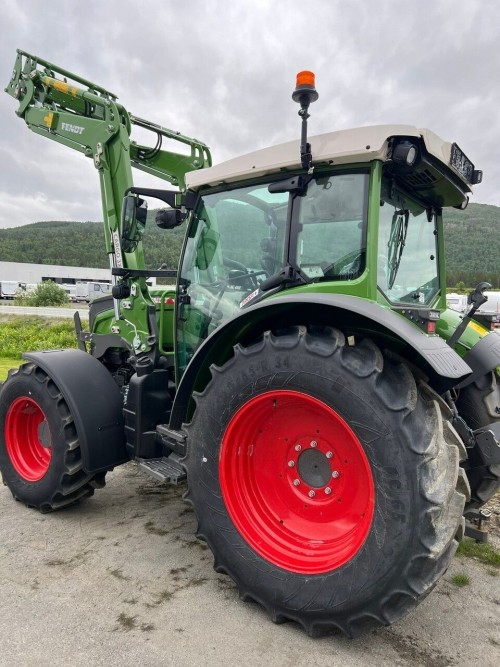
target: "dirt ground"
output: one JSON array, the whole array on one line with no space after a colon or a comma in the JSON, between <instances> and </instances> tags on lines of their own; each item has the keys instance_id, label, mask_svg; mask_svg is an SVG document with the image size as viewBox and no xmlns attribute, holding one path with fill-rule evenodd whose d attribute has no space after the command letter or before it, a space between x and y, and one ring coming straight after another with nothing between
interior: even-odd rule
<instances>
[{"instance_id":1,"label":"dirt ground","mask_svg":"<svg viewBox=\"0 0 500 667\"><path fill-rule=\"evenodd\" d=\"M205 545L194 538L195 522L192 510L182 501L183 487L165 487L143 476L131 462L109 474L107 486L77 506L45 516L14 502L8 489L0 485L0 661L1 667L116 666L253 666L265 663L267 667L356 667L360 666L465 667L478 664L484 667L500 665L500 571L465 557L457 557L435 590L411 615L393 626L354 641L335 635L310 640L295 624L273 625L258 605L240 602L232 581L212 570L212 557ZM492 541L500 548L500 496L491 505L493 516L491 521ZM468 574L470 584L459 589L451 580L456 573Z\"/></svg>"},{"instance_id":2,"label":"dirt ground","mask_svg":"<svg viewBox=\"0 0 500 667\"><path fill-rule=\"evenodd\" d=\"M500 491L484 506L491 512L491 517L488 522L489 541L498 548L500 548Z\"/></svg>"}]
</instances>

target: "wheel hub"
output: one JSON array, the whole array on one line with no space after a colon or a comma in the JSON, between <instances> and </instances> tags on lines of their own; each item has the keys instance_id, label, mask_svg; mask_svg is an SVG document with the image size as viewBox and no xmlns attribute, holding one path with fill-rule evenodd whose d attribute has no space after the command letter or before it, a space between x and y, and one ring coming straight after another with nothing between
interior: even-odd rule
<instances>
[{"instance_id":1,"label":"wheel hub","mask_svg":"<svg viewBox=\"0 0 500 667\"><path fill-rule=\"evenodd\" d=\"M303 482L312 487L319 488L326 487L331 480L331 467L330 462L322 452L316 449L311 449L301 453L298 460L297 470Z\"/></svg>"}]
</instances>

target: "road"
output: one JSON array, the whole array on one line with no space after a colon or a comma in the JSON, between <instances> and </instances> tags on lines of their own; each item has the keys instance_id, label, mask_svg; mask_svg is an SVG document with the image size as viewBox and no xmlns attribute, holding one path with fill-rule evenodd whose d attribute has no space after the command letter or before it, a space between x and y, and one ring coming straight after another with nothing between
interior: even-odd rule
<instances>
[{"instance_id":1,"label":"road","mask_svg":"<svg viewBox=\"0 0 500 667\"><path fill-rule=\"evenodd\" d=\"M25 316L28 315L37 315L42 317L59 318L68 318L72 319L76 311L80 312L80 317L87 319L88 317L88 306L80 304L66 307L68 308L56 307L35 307L6 305L5 300L0 303L0 314Z\"/></svg>"},{"instance_id":2,"label":"road","mask_svg":"<svg viewBox=\"0 0 500 667\"><path fill-rule=\"evenodd\" d=\"M192 511L182 500L183 487L165 487L143 476L131 462L109 474L107 486L79 505L54 514L42 515L13 501L8 488L0 486L0 664L4 667L112 666L171 667L253 667L264 664L268 667L449 667L492 667L500 664L500 579L491 569L470 559L457 558L436 588L411 615L393 626L354 641L335 635L310 640L295 624L274 625L258 605L240 602L232 581L212 570L212 557L205 545L194 537L196 522ZM453 573L468 573L471 585L459 589L451 581Z\"/></svg>"}]
</instances>

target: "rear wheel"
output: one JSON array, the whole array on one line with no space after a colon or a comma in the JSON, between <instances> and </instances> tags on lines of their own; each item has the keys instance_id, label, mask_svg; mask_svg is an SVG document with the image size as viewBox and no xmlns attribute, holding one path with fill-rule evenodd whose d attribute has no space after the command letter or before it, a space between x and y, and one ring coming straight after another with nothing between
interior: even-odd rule
<instances>
[{"instance_id":1,"label":"rear wheel","mask_svg":"<svg viewBox=\"0 0 500 667\"><path fill-rule=\"evenodd\" d=\"M16 371L11 371L7 380L1 387L0 400L0 468L4 482L10 489L14 497L29 506L45 512L61 508L93 494L95 489L105 485L105 473L88 475L83 469L77 432L67 403L56 385L44 371L32 363L25 363Z\"/></svg>"},{"instance_id":2,"label":"rear wheel","mask_svg":"<svg viewBox=\"0 0 500 667\"><path fill-rule=\"evenodd\" d=\"M473 431L492 423L500 421L500 377L496 371L492 371L461 390L457 402L457 407L460 415ZM485 504L500 488L500 464L466 470L471 488L471 500L466 509L478 508Z\"/></svg>"},{"instance_id":3,"label":"rear wheel","mask_svg":"<svg viewBox=\"0 0 500 667\"><path fill-rule=\"evenodd\" d=\"M196 410L188 429L188 498L194 505L199 523L199 536L207 540L215 556L215 570L229 574L238 585L242 598L259 601L276 621L296 620L311 634L323 627L335 627L351 637L397 620L429 592L446 569L457 546L456 535L460 530L468 486L459 469L459 438L442 416L441 403L426 385L417 386L408 366L383 354L370 340L359 340L355 346L346 346L343 334L337 330L296 328L277 336L267 332L261 342L248 348L235 347L235 356L221 368L212 367L212 379L203 394L196 396Z\"/></svg>"}]
</instances>

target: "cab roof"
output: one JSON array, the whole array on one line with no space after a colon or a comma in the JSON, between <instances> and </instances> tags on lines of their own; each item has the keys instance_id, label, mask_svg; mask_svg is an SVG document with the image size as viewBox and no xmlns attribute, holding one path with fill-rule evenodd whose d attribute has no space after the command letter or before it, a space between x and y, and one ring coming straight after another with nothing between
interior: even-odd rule
<instances>
[{"instance_id":1,"label":"cab roof","mask_svg":"<svg viewBox=\"0 0 500 667\"><path fill-rule=\"evenodd\" d=\"M394 124L362 127L337 131L313 136L307 140L312 144L313 166L364 163L376 160L387 161L389 151L389 139L395 136L421 139L424 143L427 152L452 171L454 176L461 181L463 191L471 192L471 188L460 173L450 166L452 143L443 140L428 129L419 129L410 125L400 125ZM185 175L187 188L196 189L202 186L211 186L279 173L280 171L301 170L299 139L269 147L234 158L209 168L189 172Z\"/></svg>"}]
</instances>

